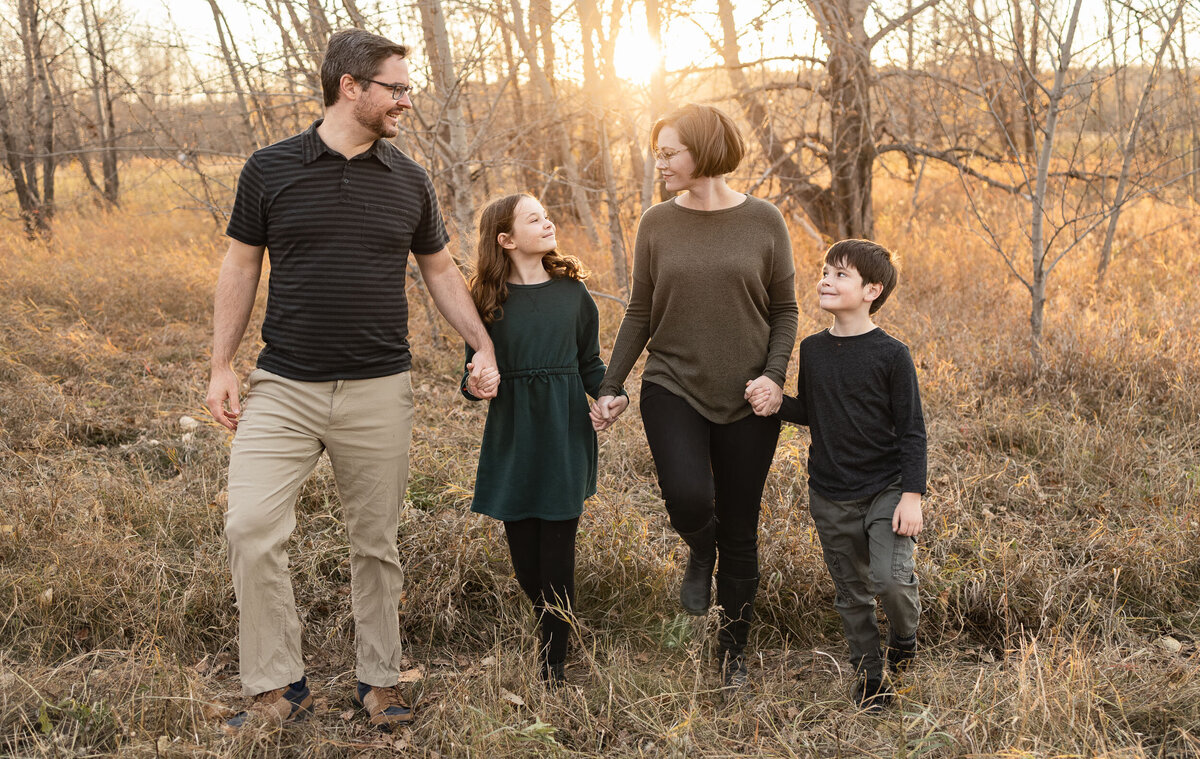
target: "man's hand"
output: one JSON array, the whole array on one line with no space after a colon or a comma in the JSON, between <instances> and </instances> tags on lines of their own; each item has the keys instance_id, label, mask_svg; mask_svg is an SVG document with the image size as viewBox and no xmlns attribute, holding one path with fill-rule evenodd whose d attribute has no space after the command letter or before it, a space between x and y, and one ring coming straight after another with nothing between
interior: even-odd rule
<instances>
[{"instance_id":1,"label":"man's hand","mask_svg":"<svg viewBox=\"0 0 1200 759\"><path fill-rule=\"evenodd\" d=\"M606 429L628 408L628 396L601 396L591 405L589 414L594 430L599 431Z\"/></svg>"},{"instance_id":2,"label":"man's hand","mask_svg":"<svg viewBox=\"0 0 1200 759\"><path fill-rule=\"evenodd\" d=\"M240 389L239 379L231 367L214 367L211 375L210 382L206 397L206 405L214 419L223 426L232 431L236 431L241 410L239 395Z\"/></svg>"},{"instance_id":3,"label":"man's hand","mask_svg":"<svg viewBox=\"0 0 1200 759\"><path fill-rule=\"evenodd\" d=\"M923 526L922 503L922 495L918 493L904 492L894 512L892 523L893 531L898 535L914 537L921 533Z\"/></svg>"},{"instance_id":4,"label":"man's hand","mask_svg":"<svg viewBox=\"0 0 1200 759\"><path fill-rule=\"evenodd\" d=\"M744 397L751 405L755 414L759 416L771 416L778 411L782 403L783 391L781 387L768 377L762 376L747 382Z\"/></svg>"},{"instance_id":5,"label":"man's hand","mask_svg":"<svg viewBox=\"0 0 1200 759\"><path fill-rule=\"evenodd\" d=\"M467 390L480 399L490 399L496 397L501 377L493 350L487 349L475 352L471 361L467 365L468 375Z\"/></svg>"}]
</instances>

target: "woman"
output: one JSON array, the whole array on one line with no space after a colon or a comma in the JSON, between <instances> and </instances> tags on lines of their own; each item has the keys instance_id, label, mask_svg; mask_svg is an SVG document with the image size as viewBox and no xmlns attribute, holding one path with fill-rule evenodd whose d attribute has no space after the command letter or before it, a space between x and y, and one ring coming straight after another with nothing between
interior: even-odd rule
<instances>
[{"instance_id":1,"label":"woman","mask_svg":"<svg viewBox=\"0 0 1200 759\"><path fill-rule=\"evenodd\" d=\"M761 497L779 434L778 407L798 320L790 237L781 213L771 203L734 191L725 181L744 155L744 140L730 117L714 107L688 104L656 122L650 135L657 166L667 189L678 195L647 210L640 223L636 242L632 295L591 417L598 430L610 425L623 410L617 401L623 382L644 348L650 350L642 377L641 413L670 521L691 550L680 589L680 602L689 613L703 615L709 607L713 571L717 564L717 603L724 609L717 641L724 686L738 690L748 682L744 654L758 581L757 528Z\"/></svg>"}]
</instances>

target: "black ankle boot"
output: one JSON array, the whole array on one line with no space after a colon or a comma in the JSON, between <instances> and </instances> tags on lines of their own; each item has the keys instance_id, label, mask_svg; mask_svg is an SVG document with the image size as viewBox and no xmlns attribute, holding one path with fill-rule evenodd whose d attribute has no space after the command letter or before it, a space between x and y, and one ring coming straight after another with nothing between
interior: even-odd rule
<instances>
[{"instance_id":1,"label":"black ankle boot","mask_svg":"<svg viewBox=\"0 0 1200 759\"><path fill-rule=\"evenodd\" d=\"M911 638L903 639L896 637L893 632L889 630L885 656L887 666L895 673L902 673L908 669L916 654L917 642L915 633Z\"/></svg>"},{"instance_id":2,"label":"black ankle boot","mask_svg":"<svg viewBox=\"0 0 1200 759\"><path fill-rule=\"evenodd\" d=\"M729 650L723 650L719 653L721 665L722 686L727 692L740 693L748 686L749 679L744 654L740 653L735 653Z\"/></svg>"},{"instance_id":3,"label":"black ankle boot","mask_svg":"<svg viewBox=\"0 0 1200 759\"><path fill-rule=\"evenodd\" d=\"M857 706L869 712L877 713L882 711L892 702L894 691L881 675L862 675L856 684L852 696Z\"/></svg>"},{"instance_id":4,"label":"black ankle boot","mask_svg":"<svg viewBox=\"0 0 1200 759\"><path fill-rule=\"evenodd\" d=\"M732 691L741 691L748 683L748 673L745 662L744 650L747 644L750 625L753 615L753 607L758 585L758 578L732 578L722 574L717 577L717 601L723 607L722 625L718 632L718 639L723 686Z\"/></svg>"},{"instance_id":5,"label":"black ankle boot","mask_svg":"<svg viewBox=\"0 0 1200 759\"><path fill-rule=\"evenodd\" d=\"M706 614L711 602L711 591L712 577L716 559L716 518L703 528L693 533L679 533L689 548L689 558L683 574L680 590L680 603L689 614L700 616Z\"/></svg>"},{"instance_id":6,"label":"black ankle boot","mask_svg":"<svg viewBox=\"0 0 1200 759\"><path fill-rule=\"evenodd\" d=\"M552 663L547 661L542 662L541 678L547 687L554 688L558 687L566 683L565 670L565 662Z\"/></svg>"}]
</instances>

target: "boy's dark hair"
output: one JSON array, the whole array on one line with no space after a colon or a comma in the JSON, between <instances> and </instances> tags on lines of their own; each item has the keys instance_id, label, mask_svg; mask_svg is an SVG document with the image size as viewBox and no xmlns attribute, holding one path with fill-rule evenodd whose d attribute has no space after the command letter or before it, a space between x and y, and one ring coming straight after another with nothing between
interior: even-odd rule
<instances>
[{"instance_id":1,"label":"boy's dark hair","mask_svg":"<svg viewBox=\"0 0 1200 759\"><path fill-rule=\"evenodd\" d=\"M682 106L657 121L652 128L650 138L652 150L657 147L657 137L664 126L672 126L677 130L681 141L692 155L695 165L694 177L715 177L731 173L737 168L745 152L745 144L739 129L729 116L715 107L693 103Z\"/></svg>"},{"instance_id":2,"label":"boy's dark hair","mask_svg":"<svg viewBox=\"0 0 1200 759\"><path fill-rule=\"evenodd\" d=\"M864 284L880 284L882 289L879 295L870 305L869 313L874 314L881 308L898 283L898 272L895 263L895 257L889 250L874 242L862 239L846 239L833 244L826 252L825 263L832 266L853 267L862 277Z\"/></svg>"},{"instance_id":3,"label":"boy's dark hair","mask_svg":"<svg viewBox=\"0 0 1200 759\"><path fill-rule=\"evenodd\" d=\"M341 77L346 74L363 83L375 77L383 61L392 56L407 57L409 50L407 46L395 43L381 36L359 29L348 29L337 32L330 37L321 67L321 81L325 106L332 106L339 98Z\"/></svg>"}]
</instances>

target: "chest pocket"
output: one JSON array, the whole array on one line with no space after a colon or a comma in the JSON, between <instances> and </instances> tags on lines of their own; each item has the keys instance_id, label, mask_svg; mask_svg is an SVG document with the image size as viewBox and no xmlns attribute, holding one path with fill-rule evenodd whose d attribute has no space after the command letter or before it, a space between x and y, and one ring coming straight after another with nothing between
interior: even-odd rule
<instances>
[{"instance_id":1,"label":"chest pocket","mask_svg":"<svg viewBox=\"0 0 1200 759\"><path fill-rule=\"evenodd\" d=\"M360 205L361 223L359 227L360 241L364 247L373 250L406 254L410 248L416 223L416 215L409 209L394 206L366 203Z\"/></svg>"}]
</instances>

